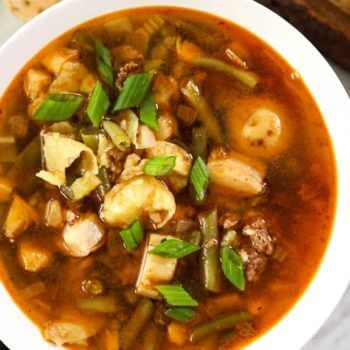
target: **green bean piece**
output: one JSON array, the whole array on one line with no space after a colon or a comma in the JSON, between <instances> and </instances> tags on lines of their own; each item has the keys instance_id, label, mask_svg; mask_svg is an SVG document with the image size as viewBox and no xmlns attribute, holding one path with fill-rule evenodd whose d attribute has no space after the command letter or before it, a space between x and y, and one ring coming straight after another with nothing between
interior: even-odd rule
<instances>
[{"instance_id":1,"label":"green bean piece","mask_svg":"<svg viewBox=\"0 0 350 350\"><path fill-rule=\"evenodd\" d=\"M101 200L104 199L105 195L111 188L111 184L109 176L108 171L105 167L102 167L99 169L98 176L101 181L101 183L97 188L97 193L99 197Z\"/></svg>"},{"instance_id":2,"label":"green bean piece","mask_svg":"<svg viewBox=\"0 0 350 350\"><path fill-rule=\"evenodd\" d=\"M192 141L193 155L195 159L198 156L205 160L207 156L207 143L208 139L206 130L202 127L197 127L192 129Z\"/></svg>"},{"instance_id":3,"label":"green bean piece","mask_svg":"<svg viewBox=\"0 0 350 350\"><path fill-rule=\"evenodd\" d=\"M246 322L252 320L252 315L247 311L241 311L235 312L230 314L219 317L213 320L199 325L193 328L191 333L190 338L191 343L197 343L204 338L221 331L229 329L240 323Z\"/></svg>"},{"instance_id":4,"label":"green bean piece","mask_svg":"<svg viewBox=\"0 0 350 350\"><path fill-rule=\"evenodd\" d=\"M159 347L159 340L161 336L160 332L158 328L155 324L151 324L145 331L145 333L143 343L143 350L157 350Z\"/></svg>"},{"instance_id":5,"label":"green bean piece","mask_svg":"<svg viewBox=\"0 0 350 350\"><path fill-rule=\"evenodd\" d=\"M206 214L199 216L200 226L203 237L201 265L202 273L203 283L206 289L215 292L220 292L220 279L219 258L218 231L217 214L217 210L215 209Z\"/></svg>"},{"instance_id":6,"label":"green bean piece","mask_svg":"<svg viewBox=\"0 0 350 350\"><path fill-rule=\"evenodd\" d=\"M15 164L18 168L27 169L31 168L37 165L40 165L41 155L41 150L40 139L38 135L37 137L32 140L23 150L17 157L15 160Z\"/></svg>"},{"instance_id":7,"label":"green bean piece","mask_svg":"<svg viewBox=\"0 0 350 350\"><path fill-rule=\"evenodd\" d=\"M92 298L83 298L77 299L76 303L78 308L83 311L91 312L96 313L114 313L118 311L119 307L117 304L117 301L115 297L111 295L106 295L108 296L96 296Z\"/></svg>"},{"instance_id":8,"label":"green bean piece","mask_svg":"<svg viewBox=\"0 0 350 350\"><path fill-rule=\"evenodd\" d=\"M126 350L128 349L132 349L132 346L135 341L137 337L141 332L151 317L154 309L153 303L147 299L143 299L139 303L134 312L127 322L125 324L121 331L120 338L120 343L122 348Z\"/></svg>"}]
</instances>

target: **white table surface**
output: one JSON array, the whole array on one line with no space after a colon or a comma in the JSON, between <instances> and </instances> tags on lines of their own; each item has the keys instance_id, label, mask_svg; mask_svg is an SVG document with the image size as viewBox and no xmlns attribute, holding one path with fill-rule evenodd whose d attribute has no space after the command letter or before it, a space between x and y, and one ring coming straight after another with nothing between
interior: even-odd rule
<instances>
[{"instance_id":1,"label":"white table surface","mask_svg":"<svg viewBox=\"0 0 350 350\"><path fill-rule=\"evenodd\" d=\"M350 350L350 287L333 313L325 324L314 337L302 350ZM14 17L9 14L7 10L5 10L2 0L0 0L0 45L13 33L20 27L22 23ZM349 73L338 67L334 66L336 72L350 95L350 73Z\"/></svg>"}]
</instances>

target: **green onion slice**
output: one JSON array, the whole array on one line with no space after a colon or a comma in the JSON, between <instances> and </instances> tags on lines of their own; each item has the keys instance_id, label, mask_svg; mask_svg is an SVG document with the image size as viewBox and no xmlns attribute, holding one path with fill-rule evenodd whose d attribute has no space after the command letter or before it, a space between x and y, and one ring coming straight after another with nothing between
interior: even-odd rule
<instances>
[{"instance_id":1,"label":"green onion slice","mask_svg":"<svg viewBox=\"0 0 350 350\"><path fill-rule=\"evenodd\" d=\"M221 262L222 270L224 274L230 282L240 290L243 291L245 290L245 277L243 263L241 257L232 249L228 247L223 247L221 250Z\"/></svg>"},{"instance_id":2,"label":"green onion slice","mask_svg":"<svg viewBox=\"0 0 350 350\"><path fill-rule=\"evenodd\" d=\"M197 301L193 299L189 293L181 286L177 285L159 285L154 287L160 292L167 302L169 304L172 306L198 306L198 305Z\"/></svg>"},{"instance_id":3,"label":"green onion slice","mask_svg":"<svg viewBox=\"0 0 350 350\"><path fill-rule=\"evenodd\" d=\"M94 126L98 126L101 121L103 117L107 112L110 105L110 101L108 96L103 88L102 84L98 81L95 86L87 107L87 114Z\"/></svg>"},{"instance_id":4,"label":"green onion slice","mask_svg":"<svg viewBox=\"0 0 350 350\"><path fill-rule=\"evenodd\" d=\"M196 311L191 308L187 307L176 307L169 309L164 312L166 316L167 316L177 321L182 322L186 322L191 320L195 317L196 313Z\"/></svg>"},{"instance_id":5,"label":"green onion slice","mask_svg":"<svg viewBox=\"0 0 350 350\"><path fill-rule=\"evenodd\" d=\"M148 93L145 98L140 107L140 121L144 124L152 128L153 129L158 130L159 128L157 114L157 108L154 97L153 93Z\"/></svg>"},{"instance_id":6,"label":"green onion slice","mask_svg":"<svg viewBox=\"0 0 350 350\"><path fill-rule=\"evenodd\" d=\"M146 94L148 90L154 74L154 71L149 71L149 72L131 75L127 78L121 91L113 110L114 112L121 110L140 106L145 98Z\"/></svg>"},{"instance_id":7,"label":"green onion slice","mask_svg":"<svg viewBox=\"0 0 350 350\"><path fill-rule=\"evenodd\" d=\"M157 246L148 253L152 254L157 255L167 258L173 258L178 259L184 257L197 251L201 248L198 245L180 240L173 239L169 239L164 241Z\"/></svg>"},{"instance_id":8,"label":"green onion slice","mask_svg":"<svg viewBox=\"0 0 350 350\"><path fill-rule=\"evenodd\" d=\"M50 121L61 121L70 119L76 112L80 107L83 101L83 96L76 94L59 93L55 94L49 94L33 117L37 120Z\"/></svg>"},{"instance_id":9,"label":"green onion slice","mask_svg":"<svg viewBox=\"0 0 350 350\"><path fill-rule=\"evenodd\" d=\"M94 39L95 49L96 53L97 67L100 75L103 79L109 86L113 87L114 83L114 76L113 67L112 56L108 48L99 40L95 38Z\"/></svg>"},{"instance_id":10,"label":"green onion slice","mask_svg":"<svg viewBox=\"0 0 350 350\"><path fill-rule=\"evenodd\" d=\"M144 172L146 175L157 176L164 176L168 174L172 171L175 166L176 160L176 156L160 156L158 157L154 157L147 161L144 168Z\"/></svg>"},{"instance_id":11,"label":"green onion slice","mask_svg":"<svg viewBox=\"0 0 350 350\"><path fill-rule=\"evenodd\" d=\"M202 158L198 156L192 167L190 175L190 182L192 185L195 191L196 195L199 200L203 200L209 183L209 171L205 163Z\"/></svg>"},{"instance_id":12,"label":"green onion slice","mask_svg":"<svg viewBox=\"0 0 350 350\"><path fill-rule=\"evenodd\" d=\"M144 231L139 220L135 219L126 229L121 230L119 233L124 243L126 248L129 250L134 250L142 240L144 233Z\"/></svg>"}]
</instances>

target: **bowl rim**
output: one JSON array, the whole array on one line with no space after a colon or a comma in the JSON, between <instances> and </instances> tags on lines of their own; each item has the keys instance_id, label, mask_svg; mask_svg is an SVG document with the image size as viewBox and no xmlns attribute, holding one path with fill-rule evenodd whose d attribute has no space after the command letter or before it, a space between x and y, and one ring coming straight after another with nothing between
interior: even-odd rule
<instances>
[{"instance_id":1,"label":"bowl rim","mask_svg":"<svg viewBox=\"0 0 350 350\"><path fill-rule=\"evenodd\" d=\"M251 350L278 349L293 350L301 348L318 330L335 307L343 294L350 280L350 273L347 269L350 258L347 249L350 238L345 229L350 212L350 208L347 204L347 195L350 191L350 158L350 139L346 133L350 128L350 100L345 90L334 72L327 62L306 38L287 22L271 11L252 0L222 0L218 1L206 0L193 0L190 5L187 0L155 0L150 6L148 0L129 0L125 2L110 0L67 0L60 2L20 28L0 49L0 67L7 67L0 82L0 96L16 74L38 51L51 41L73 27L90 19L115 11L139 7L171 6L197 10L219 16L238 24L252 33L274 48L302 77L318 105L328 128L333 144L336 160L338 187L337 209L331 239L320 266L312 281L297 302L280 321L247 348ZM0 282L0 323L7 327L0 327L0 338L11 348L18 350L27 350L28 346L40 350L53 348L43 341L39 329L20 311Z\"/></svg>"}]
</instances>

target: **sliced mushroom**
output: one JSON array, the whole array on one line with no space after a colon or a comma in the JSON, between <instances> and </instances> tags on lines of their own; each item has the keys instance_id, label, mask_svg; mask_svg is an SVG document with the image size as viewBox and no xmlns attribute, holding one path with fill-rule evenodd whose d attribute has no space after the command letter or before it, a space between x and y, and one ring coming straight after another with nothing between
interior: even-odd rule
<instances>
[{"instance_id":1,"label":"sliced mushroom","mask_svg":"<svg viewBox=\"0 0 350 350\"><path fill-rule=\"evenodd\" d=\"M243 195L256 195L262 193L264 188L265 166L261 163L232 152L227 152L221 149L215 149L210 155L207 165L210 173L210 180L214 183L227 187Z\"/></svg>"},{"instance_id":2,"label":"sliced mushroom","mask_svg":"<svg viewBox=\"0 0 350 350\"><path fill-rule=\"evenodd\" d=\"M176 156L176 161L175 166L171 173L167 177L170 183L172 188L177 192L182 190L187 184L188 176L191 168L192 162L191 156L181 147L173 143L165 141L157 141L154 147L147 149L147 156L150 158L161 156Z\"/></svg>"},{"instance_id":3,"label":"sliced mushroom","mask_svg":"<svg viewBox=\"0 0 350 350\"><path fill-rule=\"evenodd\" d=\"M47 171L43 170L37 173L37 176L50 183L57 186L63 186L66 182L66 178L65 171L73 162L79 158L81 159L80 164L80 168L86 172L90 170L95 176L98 172L97 160L92 150L82 143L74 140L69 137L60 134L58 133L51 132L43 134L43 154Z\"/></svg>"},{"instance_id":4,"label":"sliced mushroom","mask_svg":"<svg viewBox=\"0 0 350 350\"><path fill-rule=\"evenodd\" d=\"M163 183L153 177L144 175L135 177L129 180L116 185L106 194L103 208L101 214L101 218L109 225L115 227L124 227L128 225L134 220L141 217L144 214L148 214L150 218L156 225L159 228L165 225L175 213L176 205L175 200L173 195Z\"/></svg>"},{"instance_id":5,"label":"sliced mushroom","mask_svg":"<svg viewBox=\"0 0 350 350\"><path fill-rule=\"evenodd\" d=\"M89 213L84 215L79 219L71 224L67 223L63 231L63 236L64 246L68 254L75 257L84 257L88 255L99 248L104 242L105 232L102 224L96 215L91 213Z\"/></svg>"},{"instance_id":6,"label":"sliced mushroom","mask_svg":"<svg viewBox=\"0 0 350 350\"><path fill-rule=\"evenodd\" d=\"M175 239L175 237L156 234L151 234L149 240L148 244L145 249L144 255L136 285L136 293L147 297L156 299L160 298L160 294L154 287L157 285L166 284L170 282L174 275L177 263L177 259L165 258L157 255L149 254L147 253L158 245L165 239Z\"/></svg>"}]
</instances>

